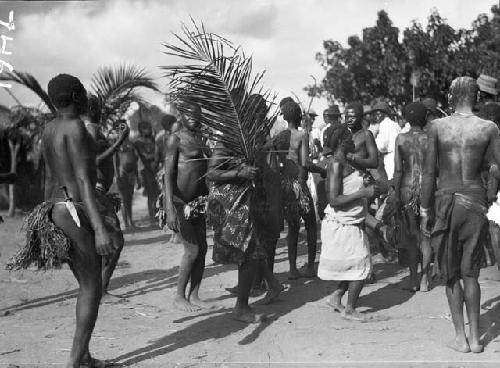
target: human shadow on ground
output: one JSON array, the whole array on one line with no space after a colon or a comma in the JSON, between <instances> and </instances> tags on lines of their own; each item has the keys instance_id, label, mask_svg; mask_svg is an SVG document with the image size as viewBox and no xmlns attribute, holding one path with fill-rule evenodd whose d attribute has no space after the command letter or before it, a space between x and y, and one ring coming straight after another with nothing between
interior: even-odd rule
<instances>
[{"instance_id":1,"label":"human shadow on ground","mask_svg":"<svg viewBox=\"0 0 500 368\"><path fill-rule=\"evenodd\" d=\"M496 339L500 334L500 296L491 299L482 304L481 309L487 309L487 311L481 315L480 320L480 333L483 338L483 342L484 346L486 346Z\"/></svg>"},{"instance_id":2,"label":"human shadow on ground","mask_svg":"<svg viewBox=\"0 0 500 368\"><path fill-rule=\"evenodd\" d=\"M138 239L127 241L125 242L124 247L143 246L144 246L159 242L168 242L168 241L170 237L168 234L162 233L158 235L153 237L148 238Z\"/></svg>"},{"instance_id":3,"label":"human shadow on ground","mask_svg":"<svg viewBox=\"0 0 500 368\"><path fill-rule=\"evenodd\" d=\"M221 311L205 313L208 318L198 321L181 330L160 338L146 346L115 357L114 361L126 365L137 364L175 351L200 342L214 339L215 340L224 338L248 327L247 324L231 319L231 314L226 310ZM277 302L272 305L256 307L256 312L265 313L268 317L267 321L257 325L253 331L238 343L242 345L251 344L269 326L280 318L308 303L322 299L333 291L334 283L317 280L300 279L292 282L288 290L284 291ZM183 322L191 319L188 317L177 320ZM283 276L278 273L278 277Z\"/></svg>"},{"instance_id":4,"label":"human shadow on ground","mask_svg":"<svg viewBox=\"0 0 500 368\"><path fill-rule=\"evenodd\" d=\"M177 280L179 266L176 266L166 270L156 269L146 270L115 277L111 279L109 291L111 291L141 283L141 286L136 287L120 295L121 297L126 298L137 296L156 291L160 291L168 288L175 287ZM63 302L77 297L79 288L56 294L33 299L14 305L0 309L0 313L5 311L14 312L41 307L52 304ZM206 267L204 277L208 278L226 270L225 266L217 265Z\"/></svg>"},{"instance_id":5,"label":"human shadow on ground","mask_svg":"<svg viewBox=\"0 0 500 368\"><path fill-rule=\"evenodd\" d=\"M365 311L370 313L388 309L406 302L414 296L415 292L403 288L409 284L409 276L406 276L397 282L392 283L388 283L384 286L365 295L360 296L358 302L358 306L366 306L370 308ZM384 264L376 264L374 268L377 281L375 284L380 283L384 279L393 276L403 268L395 264L386 263Z\"/></svg>"}]
</instances>

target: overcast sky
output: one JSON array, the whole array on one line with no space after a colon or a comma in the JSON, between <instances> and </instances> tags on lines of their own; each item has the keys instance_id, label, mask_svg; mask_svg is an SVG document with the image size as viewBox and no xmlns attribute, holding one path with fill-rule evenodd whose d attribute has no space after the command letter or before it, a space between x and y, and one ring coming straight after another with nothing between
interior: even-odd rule
<instances>
[{"instance_id":1,"label":"overcast sky","mask_svg":"<svg viewBox=\"0 0 500 368\"><path fill-rule=\"evenodd\" d=\"M18 70L31 72L45 88L51 77L63 72L78 76L86 86L100 65L133 64L144 66L165 87L166 81L160 78L162 74L158 67L177 62L163 54L162 42L174 40L171 33L179 31L181 22L188 22L190 14L196 21L202 21L208 30L219 34L242 46L246 53L253 55L256 70L266 70L265 83L282 98L293 91L307 103L308 99L301 88L312 82L311 74L321 79L323 72L315 60L316 52L321 51L323 39L335 39L345 44L349 35L362 33L362 28L375 25L377 10L385 9L396 26L403 30L414 18L424 23L433 7L454 27L468 27L479 13L489 13L494 0L282 0L109 0L103 1L52 1L26 2L0 1L0 20L7 21L9 10L14 10L16 30L11 32L0 26L0 32L15 39L8 42L6 50L14 52L10 56L0 55ZM38 99L21 87L13 86L12 91L24 104L37 104ZM12 105L13 101L3 89L0 93L0 104ZM327 102L317 100L312 105L317 110L322 110ZM161 103L161 96L148 96L152 103Z\"/></svg>"}]
</instances>

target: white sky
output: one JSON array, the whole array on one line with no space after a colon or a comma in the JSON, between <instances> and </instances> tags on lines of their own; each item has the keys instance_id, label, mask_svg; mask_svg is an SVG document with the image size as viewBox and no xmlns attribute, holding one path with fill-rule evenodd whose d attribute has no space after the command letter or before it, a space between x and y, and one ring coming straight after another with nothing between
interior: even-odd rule
<instances>
[{"instance_id":1,"label":"white sky","mask_svg":"<svg viewBox=\"0 0 500 368\"><path fill-rule=\"evenodd\" d=\"M132 64L146 67L152 76L160 78L162 73L158 66L177 63L174 59L163 54L162 42L174 40L171 32L179 31L181 22L189 22L189 14L197 21L202 21L208 30L222 35L243 47L246 53L253 55L256 70L266 70L265 83L282 98L294 92L307 104L309 100L302 88L313 81L309 75L314 75L320 81L324 73L315 59L315 53L322 50L322 40L333 39L345 43L349 35L362 33L362 28L375 25L378 10L385 9L396 26L402 31L414 18L424 23L432 8L437 8L440 14L454 27L468 27L479 13L489 13L494 0L265 0L109 0L105 1L0 2L0 20L7 21L9 10L14 9L16 30L11 32L0 26L0 32L15 39L6 46L12 55L0 55L18 70L32 73L44 88L53 76L63 72L78 76L87 87L93 74L101 65ZM37 98L21 87L13 86L12 91L24 104L38 104ZM13 105L13 101L3 89L0 93L0 104ZM326 101L316 100L312 105L318 112L325 108ZM161 104L162 96L148 96L151 102ZM160 86L166 86L166 79L159 79Z\"/></svg>"}]
</instances>

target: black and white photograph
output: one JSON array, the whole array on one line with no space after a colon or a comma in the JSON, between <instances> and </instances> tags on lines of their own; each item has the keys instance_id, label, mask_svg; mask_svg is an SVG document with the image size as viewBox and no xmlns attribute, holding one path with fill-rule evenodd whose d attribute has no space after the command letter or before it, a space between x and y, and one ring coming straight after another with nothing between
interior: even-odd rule
<instances>
[{"instance_id":1,"label":"black and white photograph","mask_svg":"<svg viewBox=\"0 0 500 368\"><path fill-rule=\"evenodd\" d=\"M500 361L500 0L94 0L0 1L0 368L101 368L105 367L212 368L499 368Z\"/></svg>"}]
</instances>

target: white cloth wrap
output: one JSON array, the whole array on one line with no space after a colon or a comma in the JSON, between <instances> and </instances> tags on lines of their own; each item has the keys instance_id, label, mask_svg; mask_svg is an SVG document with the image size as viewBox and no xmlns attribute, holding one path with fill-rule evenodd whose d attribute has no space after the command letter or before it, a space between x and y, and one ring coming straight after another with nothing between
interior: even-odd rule
<instances>
[{"instance_id":1,"label":"white cloth wrap","mask_svg":"<svg viewBox=\"0 0 500 368\"><path fill-rule=\"evenodd\" d=\"M489 208L487 215L488 220L495 222L496 224L500 226L500 199L497 199Z\"/></svg>"},{"instance_id":2,"label":"white cloth wrap","mask_svg":"<svg viewBox=\"0 0 500 368\"><path fill-rule=\"evenodd\" d=\"M324 280L333 280L346 281L363 280L367 278L371 271L371 259L369 242L366 234L360 225L363 223L367 212L367 205L365 199L359 199L349 204L349 206L341 210L336 210L329 205L325 210L325 216L322 222L321 234L322 246L319 263L318 273L318 277ZM359 190L363 187L363 176L357 170L343 179L343 194L351 194Z\"/></svg>"}]
</instances>

